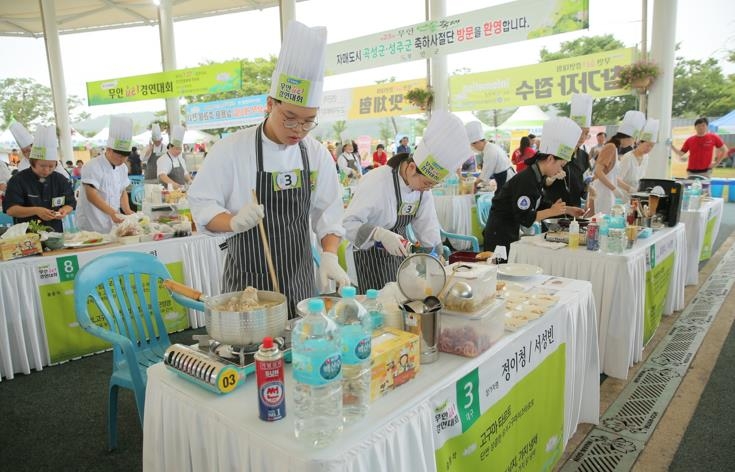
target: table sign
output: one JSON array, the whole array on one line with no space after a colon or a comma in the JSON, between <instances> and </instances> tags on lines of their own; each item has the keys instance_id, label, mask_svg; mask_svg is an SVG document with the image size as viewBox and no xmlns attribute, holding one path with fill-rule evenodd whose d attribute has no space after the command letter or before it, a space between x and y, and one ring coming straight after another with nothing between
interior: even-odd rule
<instances>
[{"instance_id":1,"label":"table sign","mask_svg":"<svg viewBox=\"0 0 735 472\"><path fill-rule=\"evenodd\" d=\"M646 259L645 294L644 329L644 344L647 344L660 324L666 298L672 278L674 262L674 239L669 239L659 242L649 247Z\"/></svg>"}]
</instances>

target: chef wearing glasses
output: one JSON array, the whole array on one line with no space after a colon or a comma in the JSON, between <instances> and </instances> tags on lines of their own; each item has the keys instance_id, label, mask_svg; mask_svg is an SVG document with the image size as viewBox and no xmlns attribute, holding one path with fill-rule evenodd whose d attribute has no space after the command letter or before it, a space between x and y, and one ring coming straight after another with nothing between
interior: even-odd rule
<instances>
[{"instance_id":1,"label":"chef wearing glasses","mask_svg":"<svg viewBox=\"0 0 735 472\"><path fill-rule=\"evenodd\" d=\"M225 137L213 146L189 190L188 199L197 225L212 233L228 233L222 292L239 291L250 285L262 290L273 290L257 225L262 221L267 235L280 288L288 300L291 316L295 315L295 306L299 301L317 294L310 239L310 229L314 232L321 251L319 272L321 289L325 289L330 278L340 285L349 284L349 277L339 265L336 253L344 233L341 220L343 215L342 192L332 157L326 147L307 134L317 126L317 115L322 96L326 40L326 29L322 27L311 28L293 20L288 27L273 76L266 107L267 118L256 127L245 129ZM257 197L257 204L252 197L253 189Z\"/></svg>"}]
</instances>

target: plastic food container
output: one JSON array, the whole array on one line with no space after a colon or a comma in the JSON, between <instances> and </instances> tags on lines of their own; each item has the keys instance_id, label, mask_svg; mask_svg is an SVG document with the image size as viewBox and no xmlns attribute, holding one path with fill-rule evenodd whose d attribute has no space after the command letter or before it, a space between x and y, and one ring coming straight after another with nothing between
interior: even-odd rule
<instances>
[{"instance_id":1,"label":"plastic food container","mask_svg":"<svg viewBox=\"0 0 735 472\"><path fill-rule=\"evenodd\" d=\"M497 266L484 263L459 262L445 266L448 289L448 293L451 294L452 286L457 282L463 282L469 285L472 290L472 298L468 299L462 299L459 306L456 302L461 301L455 299L448 295L445 304L447 309L464 313L476 311L481 309L486 305L492 302L495 296L497 279Z\"/></svg>"},{"instance_id":2,"label":"plastic food container","mask_svg":"<svg viewBox=\"0 0 735 472\"><path fill-rule=\"evenodd\" d=\"M462 313L445 310L440 311L441 323L441 329L439 337L439 351L467 357L476 357L488 349L503 336L505 329L505 303L501 300L497 300L486 308L473 314Z\"/></svg>"}]
</instances>

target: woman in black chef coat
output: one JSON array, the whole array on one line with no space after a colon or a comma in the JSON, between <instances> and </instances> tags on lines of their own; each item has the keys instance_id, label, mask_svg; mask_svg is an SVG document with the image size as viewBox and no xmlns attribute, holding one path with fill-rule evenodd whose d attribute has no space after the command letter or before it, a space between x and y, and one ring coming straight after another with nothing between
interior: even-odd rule
<instances>
[{"instance_id":1,"label":"woman in black chef coat","mask_svg":"<svg viewBox=\"0 0 735 472\"><path fill-rule=\"evenodd\" d=\"M542 193L545 178L558 174L565 162L569 161L582 131L578 125L568 118L556 117L545 122L539 152L531 159L533 163L509 181L494 197L488 220L483 232L485 250L495 251L496 246L504 246L509 255L510 243L519 240L520 225L529 227L536 221L565 214L580 216L585 212L580 208L569 206L559 198L552 204L543 202Z\"/></svg>"}]
</instances>

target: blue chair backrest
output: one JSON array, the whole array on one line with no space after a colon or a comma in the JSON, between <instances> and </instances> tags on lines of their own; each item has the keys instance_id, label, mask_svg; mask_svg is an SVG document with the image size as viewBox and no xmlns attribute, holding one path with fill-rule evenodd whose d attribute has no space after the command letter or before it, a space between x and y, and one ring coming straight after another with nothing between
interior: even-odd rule
<instances>
[{"instance_id":1,"label":"blue chair backrest","mask_svg":"<svg viewBox=\"0 0 735 472\"><path fill-rule=\"evenodd\" d=\"M476 203L478 215L480 226L484 228L488 219L490 211L492 205L492 201L494 194L490 193L485 193L478 196Z\"/></svg>"},{"instance_id":2,"label":"blue chair backrest","mask_svg":"<svg viewBox=\"0 0 735 472\"><path fill-rule=\"evenodd\" d=\"M135 185L139 185L143 183L143 175L129 175L128 177L132 184Z\"/></svg>"},{"instance_id":3,"label":"blue chair backrest","mask_svg":"<svg viewBox=\"0 0 735 472\"><path fill-rule=\"evenodd\" d=\"M138 208L135 209L139 210L141 209L144 197L145 190L143 185L134 185L131 190L131 200L133 204Z\"/></svg>"},{"instance_id":4,"label":"blue chair backrest","mask_svg":"<svg viewBox=\"0 0 735 472\"><path fill-rule=\"evenodd\" d=\"M0 225L13 225L13 218L10 216L2 212L0 212Z\"/></svg>"},{"instance_id":5,"label":"blue chair backrest","mask_svg":"<svg viewBox=\"0 0 735 472\"><path fill-rule=\"evenodd\" d=\"M99 257L84 266L78 273L75 279L75 305L77 320L86 331L113 344L113 362L116 369L124 362L141 356L161 358L170 343L166 327L161 316L158 295L159 282L172 277L162 262L150 254L131 252L118 252ZM103 319L92 320L88 308L88 301L92 301L102 314ZM133 353L126 353L124 349L131 349Z\"/></svg>"}]
</instances>

